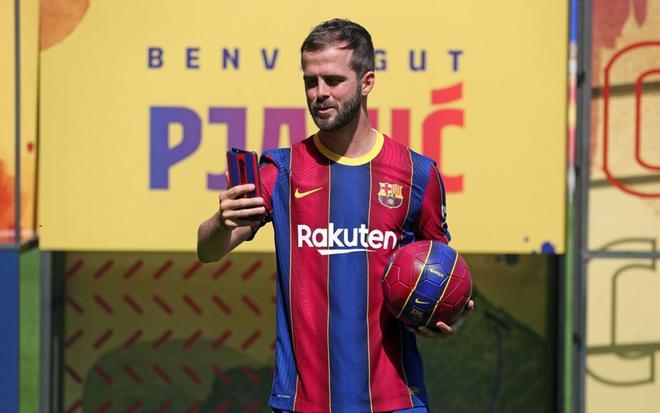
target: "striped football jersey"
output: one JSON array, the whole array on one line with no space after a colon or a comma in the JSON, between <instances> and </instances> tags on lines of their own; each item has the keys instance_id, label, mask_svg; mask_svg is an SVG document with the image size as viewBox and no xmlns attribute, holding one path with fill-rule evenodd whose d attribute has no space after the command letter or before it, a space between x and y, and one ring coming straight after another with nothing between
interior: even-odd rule
<instances>
[{"instance_id":1,"label":"striped football jersey","mask_svg":"<svg viewBox=\"0 0 660 413\"><path fill-rule=\"evenodd\" d=\"M359 158L348 158L337 155L324 146L315 135L288 148L269 150L263 153L260 164L261 184L268 220L273 221L278 269L276 308L277 337L274 379L269 404L276 409L300 412L385 412L427 405L427 397L423 382L422 363L413 334L408 331L391 315L383 304L381 280L385 266L395 249L417 239L432 239L447 243L450 238L446 225L444 188L435 162L378 133L376 144L369 154Z\"/></svg>"}]
</instances>

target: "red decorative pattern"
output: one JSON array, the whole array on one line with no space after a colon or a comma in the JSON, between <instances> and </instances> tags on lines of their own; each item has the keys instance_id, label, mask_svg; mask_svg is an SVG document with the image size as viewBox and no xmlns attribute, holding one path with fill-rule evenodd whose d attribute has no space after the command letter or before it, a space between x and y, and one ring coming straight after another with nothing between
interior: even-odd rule
<instances>
[{"instance_id":1,"label":"red decorative pattern","mask_svg":"<svg viewBox=\"0 0 660 413\"><path fill-rule=\"evenodd\" d=\"M213 273L213 279L216 280L220 277L231 267L232 263L229 259L223 263L221 267Z\"/></svg>"},{"instance_id":2,"label":"red decorative pattern","mask_svg":"<svg viewBox=\"0 0 660 413\"><path fill-rule=\"evenodd\" d=\"M197 374L189 365L185 364L183 366L182 364L182 369L187 376L196 384L198 385L201 383L201 379Z\"/></svg>"},{"instance_id":3,"label":"red decorative pattern","mask_svg":"<svg viewBox=\"0 0 660 413\"><path fill-rule=\"evenodd\" d=\"M247 269L242 275L241 277L244 281L248 279L262 266L262 262L260 260L256 260L252 265L252 266Z\"/></svg>"},{"instance_id":4,"label":"red decorative pattern","mask_svg":"<svg viewBox=\"0 0 660 413\"><path fill-rule=\"evenodd\" d=\"M222 316L249 315L261 316L272 308L268 302L256 295L236 293L236 287L217 289L227 301L211 291L211 305L202 285L196 286L196 282L221 281L222 277L230 276L229 282L235 282L234 276L239 276L243 282L260 282L255 276L261 271L272 279L277 277L271 266L263 268L268 261L254 260L243 267L244 261L239 262L243 271L231 271L234 266L233 260L225 259L214 268L192 260L184 262L175 256L165 256L159 263L147 258L122 260L114 256L94 253L89 260L74 258L66 273L67 281L79 276L67 286L65 298L69 318L73 314L73 323L68 323L70 333L65 342L66 356L65 375L79 385L81 397L84 380L91 378L105 386L128 383L148 387L155 383L162 387L189 380L200 387L211 377L229 385L234 379L216 363L210 359L211 370L193 370L194 363L180 364L180 369L170 367L156 359L150 364L134 363L130 357L119 363L120 372L106 364L97 364L109 350L126 350L128 355L136 345L149 343L154 350L162 350L169 341L187 351L200 349L199 344L212 339L211 346L214 351L225 345L247 350L256 344L264 333L251 323L245 323L235 330L219 330L215 340L206 329L207 321L198 317L218 317L218 309ZM130 399L95 399L91 411L97 413L122 412L127 413L148 412L164 413L193 413L201 410L203 403L197 400L175 412L173 394L163 393L168 398L157 404L160 400ZM249 413L264 409L263 400L254 400L247 406L242 401L240 407L228 399L219 401L213 412L224 413L235 410ZM184 328L164 330L161 334L153 328L164 323L163 315L172 316L177 309L176 316L190 321ZM253 385L264 385L264 380L257 373L255 366L242 365L236 369ZM80 284L89 279L115 281L114 275L126 281L118 291L104 283ZM82 412L84 403L86 412L89 400L78 399L68 407L67 413ZM133 330L126 321L131 315L142 316L131 319ZM269 349L274 349L275 342L268 336ZM96 358L78 357L85 352ZM237 340L229 341L236 332ZM235 304L239 297L243 305ZM148 304L150 295L154 304ZM156 284L146 287L145 282ZM67 403L75 399L66 397ZM252 291L244 286L243 291ZM196 287L189 290L188 285ZM235 319L229 325L235 325Z\"/></svg>"},{"instance_id":5,"label":"red decorative pattern","mask_svg":"<svg viewBox=\"0 0 660 413\"><path fill-rule=\"evenodd\" d=\"M254 342L258 339L261 334L261 331L257 330L256 329L241 345L241 349L245 350L254 344Z\"/></svg>"},{"instance_id":6,"label":"red decorative pattern","mask_svg":"<svg viewBox=\"0 0 660 413\"><path fill-rule=\"evenodd\" d=\"M202 267L203 263L199 261L195 263L184 272L183 277L184 281L189 279Z\"/></svg>"},{"instance_id":7,"label":"red decorative pattern","mask_svg":"<svg viewBox=\"0 0 660 413\"><path fill-rule=\"evenodd\" d=\"M124 296L124 301L138 314L143 314L143 310L141 306L130 296L126 293Z\"/></svg>"},{"instance_id":8,"label":"red decorative pattern","mask_svg":"<svg viewBox=\"0 0 660 413\"><path fill-rule=\"evenodd\" d=\"M216 295L213 295L212 299L215 304L224 312L229 316L232 312L230 307Z\"/></svg>"},{"instance_id":9,"label":"red decorative pattern","mask_svg":"<svg viewBox=\"0 0 660 413\"><path fill-rule=\"evenodd\" d=\"M172 334L172 330L168 330L165 332L154 342L153 347L156 349L160 348L171 336Z\"/></svg>"},{"instance_id":10,"label":"red decorative pattern","mask_svg":"<svg viewBox=\"0 0 660 413\"><path fill-rule=\"evenodd\" d=\"M65 299L68 304L73 308L76 313L81 314L84 312L83 308L79 305L77 301L67 294L65 294Z\"/></svg>"},{"instance_id":11,"label":"red decorative pattern","mask_svg":"<svg viewBox=\"0 0 660 413\"><path fill-rule=\"evenodd\" d=\"M68 408L66 409L66 413L72 413L79 409L82 405L82 400L78 399Z\"/></svg>"},{"instance_id":12,"label":"red decorative pattern","mask_svg":"<svg viewBox=\"0 0 660 413\"><path fill-rule=\"evenodd\" d=\"M107 341L113 334L113 330L106 330L102 335L97 338L93 344L93 348L98 351Z\"/></svg>"},{"instance_id":13,"label":"red decorative pattern","mask_svg":"<svg viewBox=\"0 0 660 413\"><path fill-rule=\"evenodd\" d=\"M78 329L75 333L70 336L65 343L65 349L69 348L78 341L83 334L84 334L82 329Z\"/></svg>"},{"instance_id":14,"label":"red decorative pattern","mask_svg":"<svg viewBox=\"0 0 660 413\"><path fill-rule=\"evenodd\" d=\"M80 259L78 259L66 272L65 276L67 280L74 276L80 269L83 265L83 261Z\"/></svg>"},{"instance_id":15,"label":"red decorative pattern","mask_svg":"<svg viewBox=\"0 0 660 413\"><path fill-rule=\"evenodd\" d=\"M113 260L108 260L95 272L94 277L94 279L98 280L99 279L111 268L113 264Z\"/></svg>"},{"instance_id":16,"label":"red decorative pattern","mask_svg":"<svg viewBox=\"0 0 660 413\"><path fill-rule=\"evenodd\" d=\"M653 68L642 73L637 77L635 91L636 99L636 112L635 119L636 117L635 136L635 159L640 165L650 170L660 171L660 164L652 164L644 160L642 156L642 96L643 80L650 75L660 75L660 68ZM658 45L660 45L659 41Z\"/></svg>"},{"instance_id":17,"label":"red decorative pattern","mask_svg":"<svg viewBox=\"0 0 660 413\"><path fill-rule=\"evenodd\" d=\"M187 350L202 336L202 332L201 330L197 330L185 341L184 345L184 349Z\"/></svg>"},{"instance_id":18,"label":"red decorative pattern","mask_svg":"<svg viewBox=\"0 0 660 413\"><path fill-rule=\"evenodd\" d=\"M660 41L643 41L637 43L631 44L617 51L610 59L605 67L605 74L603 94L603 135L602 139L603 155L603 170L609 183L622 191L635 196L643 198L660 198L660 192L643 192L635 188L628 186L617 177L611 168L609 162L610 161L609 154L610 148L608 142L609 138L610 98L610 91L611 83L610 78L613 67L617 67L616 63L621 56L628 55L640 51L634 49L645 48L655 48L660 47ZM648 75L654 73L660 73L660 69L656 67L650 66L641 74L636 83L635 108L636 108L634 141L635 145L635 159L640 166L650 170L659 170L660 166L651 165L641 159L641 131L640 127L642 84L643 78Z\"/></svg>"},{"instance_id":19,"label":"red decorative pattern","mask_svg":"<svg viewBox=\"0 0 660 413\"><path fill-rule=\"evenodd\" d=\"M137 261L124 273L123 278L127 280L131 278L143 265L143 261L141 259Z\"/></svg>"},{"instance_id":20,"label":"red decorative pattern","mask_svg":"<svg viewBox=\"0 0 660 413\"><path fill-rule=\"evenodd\" d=\"M64 368L66 373L68 373L71 378L79 384L83 383L82 382L82 379L80 375L72 368L68 365L65 364Z\"/></svg>"},{"instance_id":21,"label":"red decorative pattern","mask_svg":"<svg viewBox=\"0 0 660 413\"><path fill-rule=\"evenodd\" d=\"M126 341L123 345L123 349L127 349L133 346L138 339L142 336L143 332L142 330L136 330Z\"/></svg>"},{"instance_id":22,"label":"red decorative pattern","mask_svg":"<svg viewBox=\"0 0 660 413\"><path fill-rule=\"evenodd\" d=\"M135 370L134 370L129 366L125 364L122 367L123 369L129 376L134 381L139 384L143 384L142 379Z\"/></svg>"},{"instance_id":23,"label":"red decorative pattern","mask_svg":"<svg viewBox=\"0 0 660 413\"><path fill-rule=\"evenodd\" d=\"M199 306L192 298L187 295L183 294L183 300L196 314L200 315L202 314L202 310Z\"/></svg>"},{"instance_id":24,"label":"red decorative pattern","mask_svg":"<svg viewBox=\"0 0 660 413\"><path fill-rule=\"evenodd\" d=\"M99 366L98 365L94 367L94 371L108 384L112 384L114 382L113 381L109 374L103 369Z\"/></svg>"},{"instance_id":25,"label":"red decorative pattern","mask_svg":"<svg viewBox=\"0 0 660 413\"><path fill-rule=\"evenodd\" d=\"M172 314L173 311L169 304L165 302L162 298L157 295L153 295L154 300L163 311L169 315Z\"/></svg>"},{"instance_id":26,"label":"red decorative pattern","mask_svg":"<svg viewBox=\"0 0 660 413\"><path fill-rule=\"evenodd\" d=\"M172 260L168 260L154 273L153 277L154 279L159 280L169 268L171 268L173 264Z\"/></svg>"},{"instance_id":27,"label":"red decorative pattern","mask_svg":"<svg viewBox=\"0 0 660 413\"><path fill-rule=\"evenodd\" d=\"M251 300L248 296L244 295L240 298L242 298L242 300L248 307L253 312L257 315L261 315L261 310L254 301Z\"/></svg>"},{"instance_id":28,"label":"red decorative pattern","mask_svg":"<svg viewBox=\"0 0 660 413\"><path fill-rule=\"evenodd\" d=\"M154 364L152 368L158 377L164 381L167 385L169 385L173 382L170 376L158 365Z\"/></svg>"},{"instance_id":29,"label":"red decorative pattern","mask_svg":"<svg viewBox=\"0 0 660 413\"><path fill-rule=\"evenodd\" d=\"M100 296L95 294L94 297L94 301L108 314L112 314L113 310L111 306Z\"/></svg>"},{"instance_id":30,"label":"red decorative pattern","mask_svg":"<svg viewBox=\"0 0 660 413\"><path fill-rule=\"evenodd\" d=\"M222 345L232 334L232 332L228 330L227 330L219 336L213 343L213 348L216 349Z\"/></svg>"},{"instance_id":31,"label":"red decorative pattern","mask_svg":"<svg viewBox=\"0 0 660 413\"><path fill-rule=\"evenodd\" d=\"M230 384L231 380L230 376L226 373L218 366L214 364L212 367L213 372L215 376L219 379L225 384Z\"/></svg>"}]
</instances>

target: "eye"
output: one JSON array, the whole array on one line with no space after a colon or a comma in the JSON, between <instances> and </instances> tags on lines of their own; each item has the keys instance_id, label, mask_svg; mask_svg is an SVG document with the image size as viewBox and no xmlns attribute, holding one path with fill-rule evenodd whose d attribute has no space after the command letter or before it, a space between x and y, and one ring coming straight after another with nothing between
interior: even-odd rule
<instances>
[{"instance_id":1,"label":"eye","mask_svg":"<svg viewBox=\"0 0 660 413\"><path fill-rule=\"evenodd\" d=\"M304 77L303 80L304 80L304 84L306 89L312 88L317 86L317 79L313 77Z\"/></svg>"},{"instance_id":2,"label":"eye","mask_svg":"<svg viewBox=\"0 0 660 413\"><path fill-rule=\"evenodd\" d=\"M344 79L343 77L335 76L330 76L326 78L325 81L329 86L334 86L338 85L344 81Z\"/></svg>"}]
</instances>

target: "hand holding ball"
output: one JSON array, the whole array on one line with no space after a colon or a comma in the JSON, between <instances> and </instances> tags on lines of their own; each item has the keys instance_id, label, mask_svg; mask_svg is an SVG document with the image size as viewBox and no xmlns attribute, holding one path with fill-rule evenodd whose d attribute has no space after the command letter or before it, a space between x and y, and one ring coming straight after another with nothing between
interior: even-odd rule
<instances>
[{"instance_id":1,"label":"hand holding ball","mask_svg":"<svg viewBox=\"0 0 660 413\"><path fill-rule=\"evenodd\" d=\"M471 297L472 291L472 282L470 270L461 256L453 249L444 243L426 240L410 243L397 250L386 267L382 282L385 303L391 312L403 323L412 326L422 325L432 328L439 321L449 324L458 318L465 308Z\"/></svg>"}]
</instances>

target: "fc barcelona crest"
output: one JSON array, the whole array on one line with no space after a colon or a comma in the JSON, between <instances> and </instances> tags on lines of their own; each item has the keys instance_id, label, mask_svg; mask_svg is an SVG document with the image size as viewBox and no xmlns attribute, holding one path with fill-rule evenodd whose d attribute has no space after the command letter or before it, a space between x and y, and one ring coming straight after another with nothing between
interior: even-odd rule
<instances>
[{"instance_id":1,"label":"fc barcelona crest","mask_svg":"<svg viewBox=\"0 0 660 413\"><path fill-rule=\"evenodd\" d=\"M379 182L380 188L378 194L378 198L380 203L385 206L389 208L397 208L401 206L403 202L403 196L402 192L403 186L396 184Z\"/></svg>"}]
</instances>

